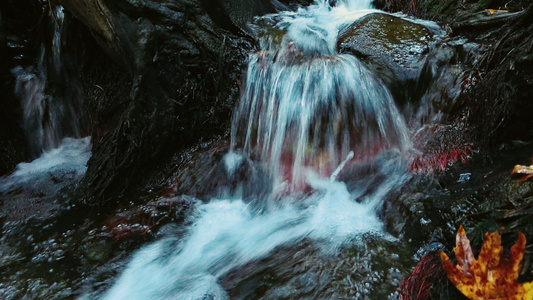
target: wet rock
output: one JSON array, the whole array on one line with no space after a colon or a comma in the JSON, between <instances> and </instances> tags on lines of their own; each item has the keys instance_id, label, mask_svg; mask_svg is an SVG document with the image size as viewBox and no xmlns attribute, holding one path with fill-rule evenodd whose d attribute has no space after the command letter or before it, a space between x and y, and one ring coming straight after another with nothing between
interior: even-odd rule
<instances>
[{"instance_id":1,"label":"wet rock","mask_svg":"<svg viewBox=\"0 0 533 300\"><path fill-rule=\"evenodd\" d=\"M410 164L409 169L411 172L420 174L433 175L446 172L449 168L455 164L466 163L471 159L474 153L471 142L465 138L463 133L464 127L459 124L455 126L447 125L436 124L428 124L419 129L413 137L414 146L420 151L413 152L413 159Z\"/></svg>"},{"instance_id":2,"label":"wet rock","mask_svg":"<svg viewBox=\"0 0 533 300\"><path fill-rule=\"evenodd\" d=\"M31 219L42 221L54 219L61 211L69 209L69 202L86 170L86 163L90 154L90 142L89 138L76 140L71 138L66 138L60 148L44 153L41 157L29 163L22 163L18 165L15 172L8 176L0 177L0 200L3 206L0 212L0 216L9 221L21 221Z\"/></svg>"},{"instance_id":3,"label":"wet rock","mask_svg":"<svg viewBox=\"0 0 533 300\"><path fill-rule=\"evenodd\" d=\"M385 63L392 69L396 69L399 73L402 68L404 72L414 72L421 67L423 55L429 51L433 40L434 32L422 25L411 22L396 16L378 13L374 13L360 19L350 26L340 34L337 45L341 53L351 53L363 59L371 59Z\"/></svg>"},{"instance_id":4,"label":"wet rock","mask_svg":"<svg viewBox=\"0 0 533 300\"><path fill-rule=\"evenodd\" d=\"M272 45L274 49L279 49L281 46L284 37L286 33L286 29L276 26L281 20L275 16L266 16L261 18L255 19L253 23L248 26L253 27L253 32L259 42L268 41L264 44L260 44L260 49L270 49Z\"/></svg>"},{"instance_id":5,"label":"wet rock","mask_svg":"<svg viewBox=\"0 0 533 300\"><path fill-rule=\"evenodd\" d=\"M196 154L187 165L182 168L176 179L178 183L177 192L181 194L185 194L193 196L204 201L208 201L214 198L238 197L243 199L248 202L255 200L254 203L258 205L259 210L264 203L259 200L269 195L272 189L272 181L265 168L242 153L236 153L228 152L227 148L223 147L221 148L215 148L210 152L204 152Z\"/></svg>"},{"instance_id":6,"label":"wet rock","mask_svg":"<svg viewBox=\"0 0 533 300\"><path fill-rule=\"evenodd\" d=\"M144 188L148 190L156 182L169 175L174 166L169 165L171 157L200 139L223 133L229 126L231 109L238 96L238 83L242 72L247 51L254 47L253 41L241 30L222 28L207 10L203 2L196 0L174 2L162 1L118 1L111 3L100 1L89 1L82 3L64 0L63 4L67 12L72 13L89 28L101 46L122 68L122 74L115 74L107 82L126 82L119 89L106 83L103 89L104 95L94 103L96 128L93 132L95 146L83 184L87 195L86 200L93 205L113 203L117 199ZM242 7L231 7L231 15L235 22L243 22L258 12L248 3L240 2ZM210 2L209 9L222 9L221 15L232 20L223 6L217 6ZM216 1L217 5L228 5L234 2ZM93 88L98 96L103 93ZM112 89L119 92L109 93Z\"/></svg>"},{"instance_id":7,"label":"wet rock","mask_svg":"<svg viewBox=\"0 0 533 300\"><path fill-rule=\"evenodd\" d=\"M278 1L288 6L293 9L297 9L299 7L306 6L311 4L315 1L313 0L280 0Z\"/></svg>"},{"instance_id":8,"label":"wet rock","mask_svg":"<svg viewBox=\"0 0 533 300\"><path fill-rule=\"evenodd\" d=\"M476 83L467 70L477 63L487 48L463 38L445 38L443 30L438 28L434 23L427 23L419 24L396 16L384 14L371 14L353 24L340 35L338 46L340 52L354 55L360 58L370 70L378 74L391 91L397 104L401 107L407 119L413 124L426 124L445 119L457 109L462 96Z\"/></svg>"},{"instance_id":9,"label":"wet rock","mask_svg":"<svg viewBox=\"0 0 533 300\"><path fill-rule=\"evenodd\" d=\"M435 36L438 32L420 24L415 23L396 16L378 13L373 13L355 22L340 34L337 46L341 53L348 53L356 56L366 63L367 67L378 74L393 93L397 102L403 105L420 95L418 87L418 81L421 75L426 60L426 56L433 47L436 42Z\"/></svg>"},{"instance_id":10,"label":"wet rock","mask_svg":"<svg viewBox=\"0 0 533 300\"><path fill-rule=\"evenodd\" d=\"M472 248L479 249L485 232L500 230L505 245L509 247L516 241L516 231L520 230L527 236L533 234L532 226L526 220L533 213L528 209L532 206L533 182L515 182L509 174L514 162L529 161L531 153L531 146L515 149L497 157L493 164L483 165L477 156L465 165L459 164L447 167L447 173L425 177L415 176L398 194L396 198L393 197L386 201L380 214L385 221L388 232L419 249L414 256L415 261L420 261L423 255L435 250L435 246L444 246L449 253L455 244L455 233L460 224L464 226L471 237ZM471 173L469 181L459 181L460 175L467 173ZM447 288L443 284L436 283L437 289ZM529 266L524 272L528 276L532 275Z\"/></svg>"},{"instance_id":11,"label":"wet rock","mask_svg":"<svg viewBox=\"0 0 533 300\"><path fill-rule=\"evenodd\" d=\"M533 44L533 38L530 33L532 29L531 17L533 13L533 7L531 5L513 20L506 22L506 26L498 26L495 30L482 30L489 36L489 41L498 45L494 47L490 47L474 70L475 77L478 81L476 85L472 87L469 94L464 97L469 116L468 123L471 127L470 133L480 145L482 150L488 154L496 150L501 143L513 140L529 140L533 137L532 124L528 111L532 109L531 97L533 97L533 71L522 58L528 55Z\"/></svg>"},{"instance_id":12,"label":"wet rock","mask_svg":"<svg viewBox=\"0 0 533 300\"><path fill-rule=\"evenodd\" d=\"M195 204L198 200L188 196L180 196L176 197L159 197L144 204L131 208L121 210L114 215L105 220L105 226L95 232L95 236L103 236L110 237L115 247L122 249L134 249L140 245L154 239L156 237L163 237L169 235L176 237L182 235L185 226L189 221L194 210ZM101 241L97 240L98 244Z\"/></svg>"},{"instance_id":13,"label":"wet rock","mask_svg":"<svg viewBox=\"0 0 533 300\"><path fill-rule=\"evenodd\" d=\"M466 138L479 146L484 155L494 155L499 144L514 139L530 139L532 135L530 119L524 112L530 111L531 87L532 68L526 68L527 64L517 63L531 47L531 17L533 13L533 7L529 1L519 0L510 2L498 1L477 1L429 0L411 1L396 0L387 2L384 9L394 12L401 10L417 17L436 21L451 34L456 37L467 38L484 46L483 52L472 51L478 57L470 61L472 65L468 67L468 75L462 80L467 89L458 99L462 105L455 110L455 115L468 115L464 132ZM490 12L486 9L504 8L507 12ZM461 116L449 122L463 122ZM465 42L464 49L470 48L471 44Z\"/></svg>"},{"instance_id":14,"label":"wet rock","mask_svg":"<svg viewBox=\"0 0 533 300\"><path fill-rule=\"evenodd\" d=\"M491 13L487 11L482 11L477 13L469 15L463 19L451 25L451 29L456 32L463 32L466 30L482 30L493 29L499 27L508 23L516 18L521 16L523 12L518 12L510 13L507 11L503 13Z\"/></svg>"},{"instance_id":15,"label":"wet rock","mask_svg":"<svg viewBox=\"0 0 533 300\"><path fill-rule=\"evenodd\" d=\"M53 218L43 219L34 218L22 221L7 221L3 223L0 238L0 264L2 264L2 271L0 275L0 292L6 299L35 298L60 299L66 297L72 297L72 292L81 276L73 276L80 265L78 247L73 236L73 231L64 229L71 221L56 214ZM83 226L78 226L79 230L84 230Z\"/></svg>"},{"instance_id":16,"label":"wet rock","mask_svg":"<svg viewBox=\"0 0 533 300\"><path fill-rule=\"evenodd\" d=\"M14 94L14 79L10 70L22 61L26 63L31 60L36 51L35 42L32 38L31 29L37 24L41 11L42 6L38 3L30 0L28 1L5 1L0 4L1 21L0 30L0 92L3 96L0 102L0 142L0 176L12 172L17 164L22 161L29 159L29 153L24 136L23 130L20 125L22 116L19 99Z\"/></svg>"},{"instance_id":17,"label":"wet rock","mask_svg":"<svg viewBox=\"0 0 533 300\"><path fill-rule=\"evenodd\" d=\"M398 244L377 238L366 237L361 240L342 247L337 253L329 255L316 246L304 241L291 246L280 247L264 258L239 267L235 267L220 278L219 282L229 294L232 299L242 299L259 298L263 299L300 298L325 298L386 299L394 290L399 283L404 273L404 268L403 264L410 261L399 258L404 255Z\"/></svg>"},{"instance_id":18,"label":"wet rock","mask_svg":"<svg viewBox=\"0 0 533 300\"><path fill-rule=\"evenodd\" d=\"M464 88L463 82L465 69L451 63L456 54L454 50L449 47L442 45L431 52L428 56L427 61L420 77L419 82L429 86L421 98L421 104L426 105L426 113L431 111L438 112L442 112L447 114L451 113L457 104L457 101ZM426 115L434 115L430 113Z\"/></svg>"},{"instance_id":19,"label":"wet rock","mask_svg":"<svg viewBox=\"0 0 533 300\"><path fill-rule=\"evenodd\" d=\"M113 282L110 278L115 277L133 250L157 237L180 237L189 221L195 204L198 200L186 196L166 198L152 196L142 205L130 205L127 209L123 208L117 211L116 215L105 220L93 215L91 219L85 219L91 208L74 206L76 200L63 200L57 203L53 214L43 213L40 218L34 216L40 214L33 211L31 219L9 220L4 216L0 220L1 229L0 236L0 294L12 299L25 298L35 298L58 299L78 297L87 291L100 290ZM126 235L124 228L120 237L115 236L121 226L130 229ZM6 213L4 205L1 213ZM67 209L66 205L73 206Z\"/></svg>"},{"instance_id":20,"label":"wet rock","mask_svg":"<svg viewBox=\"0 0 533 300\"><path fill-rule=\"evenodd\" d=\"M428 52L433 41L433 32L425 26L411 22L396 16L379 13L374 13L360 19L350 26L340 34L338 42L339 51L352 53L363 58L374 58L380 60L390 60L389 63L408 69L419 68L422 66L417 65L421 59L423 54Z\"/></svg>"},{"instance_id":21,"label":"wet rock","mask_svg":"<svg viewBox=\"0 0 533 300\"><path fill-rule=\"evenodd\" d=\"M260 16L268 13L272 13L276 11L274 4L269 0L202 0L202 5L215 23L222 28L232 31L241 30L247 30L247 23L251 22L255 16Z\"/></svg>"},{"instance_id":22,"label":"wet rock","mask_svg":"<svg viewBox=\"0 0 533 300\"><path fill-rule=\"evenodd\" d=\"M0 243L2 246L0 250L0 267L4 270L6 270L12 266L24 260L23 254L15 248L3 241Z\"/></svg>"},{"instance_id":23,"label":"wet rock","mask_svg":"<svg viewBox=\"0 0 533 300\"><path fill-rule=\"evenodd\" d=\"M101 262L106 261L111 254L112 248L111 249L111 245L108 241L102 240L96 240L96 241L89 243L85 245L85 251L84 253L86 258L92 261Z\"/></svg>"}]
</instances>

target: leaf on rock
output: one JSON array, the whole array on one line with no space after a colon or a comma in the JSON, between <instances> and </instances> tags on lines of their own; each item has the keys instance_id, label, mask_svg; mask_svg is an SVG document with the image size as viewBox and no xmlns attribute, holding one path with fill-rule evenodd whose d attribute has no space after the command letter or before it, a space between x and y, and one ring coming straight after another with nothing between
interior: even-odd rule
<instances>
[{"instance_id":1,"label":"leaf on rock","mask_svg":"<svg viewBox=\"0 0 533 300\"><path fill-rule=\"evenodd\" d=\"M519 283L516 281L519 275L521 268L521 262L525 252L526 238L520 231L518 240L512 247L510 251L510 258L502 257L501 235L497 231L490 233L485 233L485 240L477 260L475 259L470 246L470 242L467 237L464 228L461 226L458 231L456 238L456 246L454 249L457 261L457 265L453 264L444 252L440 252L441 261L449 279L467 298L474 300L503 299L514 300L533 300L533 282L525 283Z\"/></svg>"},{"instance_id":2,"label":"leaf on rock","mask_svg":"<svg viewBox=\"0 0 533 300\"><path fill-rule=\"evenodd\" d=\"M514 169L512 170L511 175L520 175L524 176L519 180L521 181L525 181L530 178L533 177L533 165L531 166L515 165Z\"/></svg>"},{"instance_id":3,"label":"leaf on rock","mask_svg":"<svg viewBox=\"0 0 533 300\"><path fill-rule=\"evenodd\" d=\"M495 13L506 13L509 11L507 10L491 9L485 9L485 11L489 12L492 16Z\"/></svg>"}]
</instances>

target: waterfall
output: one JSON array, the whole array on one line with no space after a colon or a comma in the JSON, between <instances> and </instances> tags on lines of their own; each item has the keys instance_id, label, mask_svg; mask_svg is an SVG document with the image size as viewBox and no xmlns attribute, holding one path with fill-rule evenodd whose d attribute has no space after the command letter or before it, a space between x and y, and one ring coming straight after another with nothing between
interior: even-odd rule
<instances>
[{"instance_id":1,"label":"waterfall","mask_svg":"<svg viewBox=\"0 0 533 300\"><path fill-rule=\"evenodd\" d=\"M20 98L23 115L22 125L33 161L18 164L15 171L8 176L0 177L0 196L13 192L44 197L58 194L62 188L79 182L86 172L88 159L91 155L91 148L90 137L82 138L82 128L84 124L83 99L78 82L64 64L62 46L64 42L63 31L65 24L65 15L61 6L49 7L47 20L50 25L51 38L42 42L36 64L29 66L18 66L10 70L15 77L15 95Z\"/></svg>"},{"instance_id":2,"label":"waterfall","mask_svg":"<svg viewBox=\"0 0 533 300\"><path fill-rule=\"evenodd\" d=\"M57 6L50 9L48 18L51 24L52 36L51 41L45 41L41 46L36 66L17 66L11 72L16 77L15 93L21 100L21 105L23 113L23 128L25 132L32 158L38 158L44 151L59 147L63 138L69 136L77 138L81 137L81 121L83 117L81 111L81 96L73 82L66 83L61 81L70 80L69 75L65 73L62 63L62 35L64 23L64 15L62 6ZM61 89L66 88L74 92L66 92Z\"/></svg>"},{"instance_id":3,"label":"waterfall","mask_svg":"<svg viewBox=\"0 0 533 300\"><path fill-rule=\"evenodd\" d=\"M409 144L406 125L400 115L389 92L356 58L346 55L315 57L302 61L286 61L285 48L278 52L273 53L269 51L252 55L249 62L246 87L240 105L234 115L232 138L233 149L242 147L245 153L250 154L256 152L262 161L267 162L275 175L281 174L295 181L304 181L304 168L312 168L327 177L352 150L359 161L374 156L384 149L396 147L402 150L408 148Z\"/></svg>"},{"instance_id":4,"label":"waterfall","mask_svg":"<svg viewBox=\"0 0 533 300\"><path fill-rule=\"evenodd\" d=\"M321 2L305 11L278 14L277 34L282 36L276 43L269 34L260 36L262 48L258 53L250 55L245 85L239 106L235 112L232 127L232 151L241 148L248 155L255 154L269 165L274 177L297 182L304 180L304 170L309 167L324 175L330 174L351 150L359 161L374 156L382 150L394 147L404 150L409 147L408 131L390 93L375 75L370 72L354 56L337 54L335 48L339 30L373 10L360 10L349 15L347 7L365 8L369 3L362 1L349 1L334 9Z\"/></svg>"},{"instance_id":5,"label":"waterfall","mask_svg":"<svg viewBox=\"0 0 533 300\"><path fill-rule=\"evenodd\" d=\"M106 299L229 299L229 295L219 281L223 275L248 263L268 256L275 249L281 246L294 246L303 241L311 241L324 256L334 253L348 240L357 240L366 233L386 239L382 224L376 213L386 195L406 181L405 165L401 153L410 147L408 131L390 93L377 77L352 56L337 54L335 47L339 31L359 18L374 11L369 9L370 1L340 1L332 8L327 1L316 1L314 5L295 11L266 16L255 25L254 30L260 40L261 50L250 55L240 101L234 112L231 137L231 149L224 159L224 165L229 175L244 161L243 157L250 157L270 171L274 186L290 186L281 194L279 188L274 188L271 197L277 202L260 213L238 196L211 200L207 203L198 202L186 237L168 237L138 251L112 287L102 297ZM344 169L354 170L368 162L373 162L375 173L365 173L365 178L350 190L345 183L339 180ZM297 191L300 181L309 185L312 191L304 196ZM261 27L264 22L274 27Z\"/></svg>"}]
</instances>

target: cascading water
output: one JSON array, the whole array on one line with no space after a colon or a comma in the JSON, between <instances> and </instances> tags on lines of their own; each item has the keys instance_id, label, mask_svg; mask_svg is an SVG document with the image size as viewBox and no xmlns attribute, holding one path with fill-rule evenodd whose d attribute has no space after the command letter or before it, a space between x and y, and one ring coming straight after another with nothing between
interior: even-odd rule
<instances>
[{"instance_id":1,"label":"cascading water","mask_svg":"<svg viewBox=\"0 0 533 300\"><path fill-rule=\"evenodd\" d=\"M407 178L401 153L410 148L407 128L389 92L375 76L354 57L337 54L335 48L338 32L362 16L371 12L369 1L339 1L334 8L321 1L307 8L264 17L262 21L275 24L274 35L266 34L263 27L254 28L261 38L262 50L250 55L246 79L239 106L234 113L231 150L224 159L228 175L234 172L247 156L254 158L269 171L273 180L273 192L268 198L256 201L269 201L275 198L274 204L259 212L236 195L227 199L212 199L207 203L198 204L186 238L171 237L161 240L139 251L112 288L102 296L106 299L225 299L230 297L219 280L226 274L256 260L266 257L279 247L310 241L326 256L336 252L348 240L356 240L367 233L386 239L376 213L385 196ZM381 176L387 175L379 184L371 181L357 185L353 191L349 191L346 184L337 180L343 168L355 168L372 160ZM301 197L301 183L308 185L312 191Z\"/></svg>"},{"instance_id":2,"label":"cascading water","mask_svg":"<svg viewBox=\"0 0 533 300\"><path fill-rule=\"evenodd\" d=\"M63 33L65 18L62 6L49 7L48 18L52 33L50 41L43 41L38 59L35 66L18 66L11 70L16 79L15 93L21 100L21 106L23 114L23 127L33 161L29 163L20 163L12 175L0 178L0 197L5 193L16 190L25 190L32 195L39 195L50 196L57 192L64 187L81 180L87 169L86 165L91 153L90 137L82 138L82 126L85 121L82 106L83 98L76 83L64 67L62 53Z\"/></svg>"},{"instance_id":3,"label":"cascading water","mask_svg":"<svg viewBox=\"0 0 533 300\"><path fill-rule=\"evenodd\" d=\"M319 3L305 10L268 17L282 20L277 25L277 43L270 35L262 36L262 49L257 53L250 55L245 86L240 104L234 115L232 130L232 148L242 148L246 154L257 154L259 159L268 163L274 176L297 182L304 180L303 168L310 167L322 174L330 174L351 150L359 160L374 156L382 150L395 147L403 150L410 147L406 127L395 105L391 94L376 77L372 74L354 56L337 54L335 50L338 33L343 27L350 24L358 18L373 11L367 10L369 3L365 1L349 1L340 3L332 9L325 3Z\"/></svg>"},{"instance_id":4,"label":"cascading water","mask_svg":"<svg viewBox=\"0 0 533 300\"><path fill-rule=\"evenodd\" d=\"M405 125L388 90L353 56L345 55L298 57L301 48L297 44L298 40L284 40L281 50L271 49L250 56L244 99L235 114L232 139L234 149L241 146L246 154L257 152L261 161L268 161L274 174L285 174L290 172L281 169L292 166L289 177L296 181L304 180L303 168L307 166L312 167L322 174L330 174L340 162L350 151L354 151L358 160L374 156L381 150L396 147L403 150L407 148L409 144Z\"/></svg>"},{"instance_id":5,"label":"cascading water","mask_svg":"<svg viewBox=\"0 0 533 300\"><path fill-rule=\"evenodd\" d=\"M59 147L63 138L69 136L77 138L81 138L81 125L83 118L81 110L81 95L73 93L54 91L52 79L58 81L66 80L62 63L62 35L64 19L64 15L62 6L56 6L49 11L49 17L51 21L53 34L50 45L42 44L39 57L36 66L17 66L12 71L16 78L15 94L20 97L23 114L23 126L28 142L31 155L35 158L39 157L44 151ZM70 90L77 87L70 86Z\"/></svg>"}]
</instances>

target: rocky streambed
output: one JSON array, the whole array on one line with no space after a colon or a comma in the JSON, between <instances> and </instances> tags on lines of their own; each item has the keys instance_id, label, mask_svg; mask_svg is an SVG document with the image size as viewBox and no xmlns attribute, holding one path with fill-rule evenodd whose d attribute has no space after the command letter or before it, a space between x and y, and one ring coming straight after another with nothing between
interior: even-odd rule
<instances>
[{"instance_id":1,"label":"rocky streambed","mask_svg":"<svg viewBox=\"0 0 533 300\"><path fill-rule=\"evenodd\" d=\"M239 6L217 1L120 1L112 4L92 0L83 5L61 0L71 27L81 34L80 48L64 52L75 76L89 110L90 124L82 131L92 133L92 154L85 173L83 160L77 167L46 169L31 181L9 181L16 172L1 178L0 295L7 299L33 299L98 298L113 285L137 249L151 242L166 240L169 252L178 247L201 212L197 209L214 198L228 196L238 190L258 212L265 208L253 201L270 192L265 167L249 156L230 177L225 163L229 147L229 116L238 95L246 54L260 46L246 25L254 16L300 6L294 2L247 1ZM530 221L533 185L509 176L514 164L530 165L532 153L528 97L532 94L530 60L531 38L527 35L532 8L513 6L514 12L491 16L469 3L460 17L451 13L454 1L447 1L448 7L437 18L441 25L406 20L404 15L370 14L340 34L337 51L357 57L383 80L412 129L415 143L404 184L386 196L377 213L387 233L379 237L367 234L343 244L334 254L324 255L316 244L305 238L273 249L267 256L228 270L217 282L234 299L324 298L382 299L398 297L398 287L424 255L440 249L451 253L458 225L464 225L475 249L479 249L484 232L501 229L504 248L514 243L518 229L530 240L533 236ZM33 27L37 21L27 19L22 31L16 31L16 6L2 6L2 77L10 77L8 69L19 64L29 64L40 46ZM3 102L12 112L2 130L5 175L30 154L19 137L5 128L17 128L15 94ZM337 176L350 191L363 188L368 194L390 174L370 160L366 165L348 166ZM455 299L459 296L441 270L433 272L429 299ZM520 280L532 280L530 247L527 248ZM418 14L426 17L438 4L417 1ZM47 93L58 95L59 79L51 77ZM35 16L47 6L32 3ZM407 7L400 1L385 3L387 7ZM108 66L95 65L102 56ZM77 41L66 33L66 43ZM87 154L88 145L77 147ZM7 92L15 83L2 86ZM266 18L255 25L264 26Z\"/></svg>"},{"instance_id":2,"label":"rocky streambed","mask_svg":"<svg viewBox=\"0 0 533 300\"><path fill-rule=\"evenodd\" d=\"M516 240L516 231L520 230L530 237L532 228L528 219L533 191L533 183L512 180L509 169L516 163L527 163L531 157L532 146L521 146L498 157L496 162L487 166L475 154L469 163L452 165L445 174L415 175L397 192L388 196L380 214L390 236L384 239L370 235L360 237L364 242L347 243L334 255L324 256L314 243L304 240L293 245L278 247L265 258L233 269L219 280L232 298L243 298L326 297L366 299L395 298L397 288L424 255L440 250L450 253L454 244L454 235L459 225L465 226L474 248L480 246L484 232L504 228L502 232L504 246L510 247ZM92 207L80 204L75 191L75 183L53 196L34 196L31 201L3 201L1 250L2 276L0 291L5 299L59 299L83 297L93 298L109 288L129 260L133 252L146 243L171 237L177 243L185 236L197 214L196 209L203 199L210 199L203 189L195 185L209 184L213 187L211 196L232 189L232 182L212 181L218 177L202 171L217 165L225 152L218 147L190 152L188 163L181 165L179 174L166 189L155 191L105 214L97 213ZM440 271L431 286L432 299L458 299L458 294ZM529 266L530 254L526 252L521 280L531 280L533 273ZM243 165L241 173L247 174L258 172L253 165ZM198 176L195 184L185 181L193 176ZM184 189L194 196L180 195ZM179 245L170 243L169 250ZM9 198L17 199L13 192Z\"/></svg>"}]
</instances>

